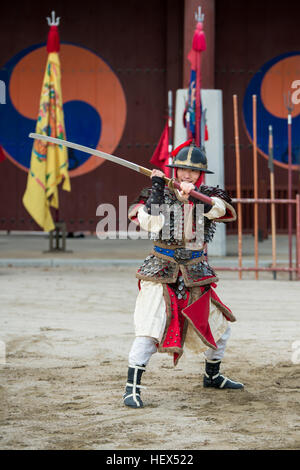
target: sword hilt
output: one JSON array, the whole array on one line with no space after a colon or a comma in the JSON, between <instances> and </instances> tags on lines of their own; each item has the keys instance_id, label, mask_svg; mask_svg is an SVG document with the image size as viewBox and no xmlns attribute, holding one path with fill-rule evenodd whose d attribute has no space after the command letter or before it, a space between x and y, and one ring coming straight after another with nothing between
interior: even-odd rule
<instances>
[{"instance_id":1,"label":"sword hilt","mask_svg":"<svg viewBox=\"0 0 300 470\"><path fill-rule=\"evenodd\" d=\"M205 195L196 191L192 190L189 194L192 197L202 201L203 202L212 206L215 204L214 200L208 196ZM164 179L169 188L172 189L177 188L175 189L181 190L180 183L173 179L164 176ZM140 167L140 172L145 175L151 177L153 171L149 169L144 167Z\"/></svg>"}]
</instances>

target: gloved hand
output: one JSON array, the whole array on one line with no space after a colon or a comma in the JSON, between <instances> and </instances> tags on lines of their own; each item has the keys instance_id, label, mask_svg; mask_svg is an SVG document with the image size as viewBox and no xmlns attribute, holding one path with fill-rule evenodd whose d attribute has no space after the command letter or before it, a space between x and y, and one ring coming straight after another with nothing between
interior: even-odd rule
<instances>
[{"instance_id":1,"label":"gloved hand","mask_svg":"<svg viewBox=\"0 0 300 470\"><path fill-rule=\"evenodd\" d=\"M152 189L151 194L147 201L145 205L145 210L148 214L155 215L159 215L159 207L164 201L164 193L165 181L162 175L165 175L159 170L153 170L151 178L152 178Z\"/></svg>"}]
</instances>

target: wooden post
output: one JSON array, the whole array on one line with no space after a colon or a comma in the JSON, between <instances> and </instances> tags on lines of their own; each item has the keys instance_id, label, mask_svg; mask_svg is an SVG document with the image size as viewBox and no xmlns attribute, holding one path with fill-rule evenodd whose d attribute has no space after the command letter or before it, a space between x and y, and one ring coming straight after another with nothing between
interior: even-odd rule
<instances>
[{"instance_id":1,"label":"wooden post","mask_svg":"<svg viewBox=\"0 0 300 470\"><path fill-rule=\"evenodd\" d=\"M234 119L235 148L236 158L236 181L237 195L237 199L241 199L241 188L240 165L240 152L239 137L238 114L238 110L237 95L233 95ZM241 202L237 202L238 232L238 262L239 268L242 268L242 207ZM242 280L242 272L243 271L239 270L239 279Z\"/></svg>"},{"instance_id":2,"label":"wooden post","mask_svg":"<svg viewBox=\"0 0 300 470\"><path fill-rule=\"evenodd\" d=\"M284 95L284 99L285 105L287 109L288 114L287 118L288 136L288 199L292 200L292 113L294 106L291 101L291 95L290 90L287 95L288 96ZM289 268L293 267L292 266L292 208L291 204L289 204L288 209L288 228L289 250ZM290 272L290 280L292 280L292 272Z\"/></svg>"},{"instance_id":3,"label":"wooden post","mask_svg":"<svg viewBox=\"0 0 300 470\"><path fill-rule=\"evenodd\" d=\"M259 207L258 220L258 238L261 243L263 240L268 238L267 217L268 210L266 205ZM267 188L267 183L265 179L259 179L259 186L258 184L260 196L262 198L266 198L268 197Z\"/></svg>"},{"instance_id":4,"label":"wooden post","mask_svg":"<svg viewBox=\"0 0 300 470\"><path fill-rule=\"evenodd\" d=\"M270 200L275 199L275 187L274 174L273 151L274 147L273 142L273 132L271 124L269 127L269 156L268 165L270 172ZM276 257L276 216L275 205L272 201L271 206L271 223L272 245L272 267L276 268L276 262L277 264ZM276 279L277 274L275 270L273 272L273 278Z\"/></svg>"},{"instance_id":5,"label":"wooden post","mask_svg":"<svg viewBox=\"0 0 300 470\"><path fill-rule=\"evenodd\" d=\"M258 199L258 184L257 161L257 96L252 94L253 114L253 167L254 189L254 199ZM254 241L255 263L255 267L258 268L258 205L256 202L254 205ZM258 280L258 271L255 271L255 279Z\"/></svg>"},{"instance_id":6,"label":"wooden post","mask_svg":"<svg viewBox=\"0 0 300 470\"><path fill-rule=\"evenodd\" d=\"M297 278L300 282L300 196L298 193L296 196L296 260L297 274Z\"/></svg>"}]
</instances>

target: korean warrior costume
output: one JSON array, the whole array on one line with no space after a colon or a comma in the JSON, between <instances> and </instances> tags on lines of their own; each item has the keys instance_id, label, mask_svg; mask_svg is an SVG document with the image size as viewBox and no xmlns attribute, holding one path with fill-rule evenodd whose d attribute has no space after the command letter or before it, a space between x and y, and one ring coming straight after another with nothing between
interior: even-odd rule
<instances>
[{"instance_id":1,"label":"korean warrior costume","mask_svg":"<svg viewBox=\"0 0 300 470\"><path fill-rule=\"evenodd\" d=\"M139 284L139 290L134 313L135 332L136 336L129 354L128 378L123 399L125 405L135 408L142 407L141 392L141 377L152 354L156 352L167 352L173 355L174 365L178 363L185 345L199 352L205 352L206 360L203 387L228 388L243 389L243 384L235 382L220 374L219 369L230 333L229 322L235 322L235 317L231 311L221 300L215 292L217 276L206 260L205 245L212 240L216 227L216 222L230 222L236 220L236 214L228 194L218 187L211 187L200 184L204 173L213 173L207 169L207 161L204 151L193 144L175 149L175 157L171 168L185 168L200 171L200 177L195 186L195 190L209 196L215 203L211 206L191 197L187 200L181 197L180 192L166 187L164 178L152 176L152 189L143 189L137 200L129 207L129 218L145 230L151 233L150 237L154 243L153 250L146 258L136 273ZM204 224L202 243L195 248L190 241L197 228L197 224ZM178 214L185 214L184 233L180 224L178 228ZM204 217L199 217L198 204L204 207Z\"/></svg>"}]
</instances>

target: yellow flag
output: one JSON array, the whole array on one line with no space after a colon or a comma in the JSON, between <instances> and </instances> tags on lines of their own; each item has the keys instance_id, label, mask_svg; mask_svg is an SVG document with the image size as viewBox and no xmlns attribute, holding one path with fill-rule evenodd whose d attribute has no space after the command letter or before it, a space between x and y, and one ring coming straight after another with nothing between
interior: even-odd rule
<instances>
[{"instance_id":1,"label":"yellow flag","mask_svg":"<svg viewBox=\"0 0 300 470\"><path fill-rule=\"evenodd\" d=\"M27 186L23 198L23 204L32 217L44 231L52 231L55 227L50 210L50 206L58 209L59 205L58 196L58 185L63 181L63 190L71 191L68 169L68 156L66 147L53 144L35 139L32 151L30 169L28 173ZM48 59L44 77L40 101L40 105L36 128L36 133L42 134L62 139L66 139L62 104L61 81L61 76L59 56L57 52L52 52L48 54Z\"/></svg>"}]
</instances>

